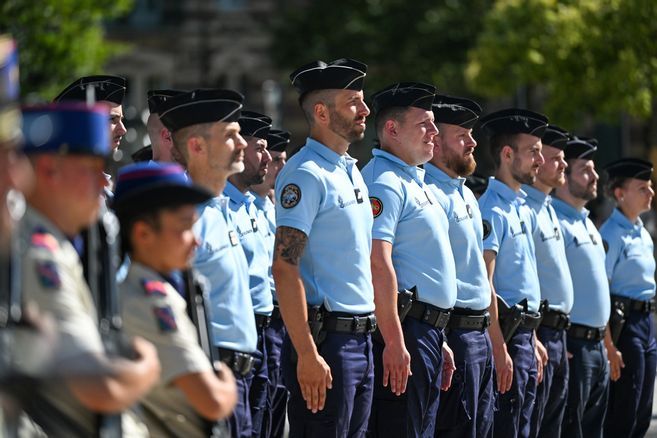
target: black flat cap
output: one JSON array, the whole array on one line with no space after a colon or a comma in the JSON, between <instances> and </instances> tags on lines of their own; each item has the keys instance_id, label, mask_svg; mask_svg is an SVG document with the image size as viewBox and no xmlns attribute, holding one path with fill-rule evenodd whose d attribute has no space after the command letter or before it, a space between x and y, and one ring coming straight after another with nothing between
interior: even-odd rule
<instances>
[{"instance_id":1,"label":"black flat cap","mask_svg":"<svg viewBox=\"0 0 657 438\"><path fill-rule=\"evenodd\" d=\"M398 107L416 107L428 111L432 110L432 106L436 93L436 88L432 85L416 82L401 82L389 86L375 93L372 97L372 107L374 112L377 113L387 108Z\"/></svg>"},{"instance_id":2,"label":"black flat cap","mask_svg":"<svg viewBox=\"0 0 657 438\"><path fill-rule=\"evenodd\" d=\"M249 136L258 138L268 140L269 131L271 127L272 119L266 115L252 111L242 111L238 122L240 126L240 134L243 136Z\"/></svg>"},{"instance_id":3,"label":"black flat cap","mask_svg":"<svg viewBox=\"0 0 657 438\"><path fill-rule=\"evenodd\" d=\"M84 76L78 79L65 88L58 96L54 98L53 102L68 101L81 101L85 102L87 99L87 89L92 86L95 90L95 101L108 101L116 104L121 105L125 95L126 89L126 81L123 77L107 75Z\"/></svg>"},{"instance_id":4,"label":"black flat cap","mask_svg":"<svg viewBox=\"0 0 657 438\"><path fill-rule=\"evenodd\" d=\"M547 145L553 147L563 150L565 150L567 142L570 138L569 133L563 129L555 125L550 124L546 129L541 139L543 145Z\"/></svg>"},{"instance_id":5,"label":"black flat cap","mask_svg":"<svg viewBox=\"0 0 657 438\"><path fill-rule=\"evenodd\" d=\"M548 124L548 118L544 115L528 110L516 108L510 108L491 113L485 116L480 119L480 127L485 128L492 134L528 134L541 138Z\"/></svg>"},{"instance_id":6,"label":"black flat cap","mask_svg":"<svg viewBox=\"0 0 657 438\"><path fill-rule=\"evenodd\" d=\"M182 90L168 89L157 89L155 90L148 90L147 95L147 100L150 113L159 114L159 107L169 98L186 92Z\"/></svg>"},{"instance_id":7,"label":"black flat cap","mask_svg":"<svg viewBox=\"0 0 657 438\"><path fill-rule=\"evenodd\" d=\"M473 127L477 121L482 110L479 104L471 100L465 98L443 95L437 95L432 106L435 119L435 123L442 123L460 126L469 129Z\"/></svg>"},{"instance_id":8,"label":"black flat cap","mask_svg":"<svg viewBox=\"0 0 657 438\"><path fill-rule=\"evenodd\" d=\"M363 89L363 84L367 69L367 65L352 59L343 58L327 63L323 61L315 61L307 64L295 70L290 76L292 84L302 96L309 91L328 89L347 89L359 91Z\"/></svg>"},{"instance_id":9,"label":"black flat cap","mask_svg":"<svg viewBox=\"0 0 657 438\"><path fill-rule=\"evenodd\" d=\"M608 164L605 168L610 178L623 177L630 178L634 178L646 181L650 180L653 169L653 164L650 162L645 160L634 158L623 158Z\"/></svg>"},{"instance_id":10,"label":"black flat cap","mask_svg":"<svg viewBox=\"0 0 657 438\"><path fill-rule=\"evenodd\" d=\"M592 138L574 136L567 142L564 155L566 160L571 159L582 159L591 160L597 150L597 140Z\"/></svg>"},{"instance_id":11,"label":"black flat cap","mask_svg":"<svg viewBox=\"0 0 657 438\"><path fill-rule=\"evenodd\" d=\"M276 129L270 129L269 134L267 139L268 145L267 149L270 151L279 152L285 152L286 148L290 141L290 134L288 131Z\"/></svg>"},{"instance_id":12,"label":"black flat cap","mask_svg":"<svg viewBox=\"0 0 657 438\"><path fill-rule=\"evenodd\" d=\"M166 128L173 132L186 127L198 124L220 122L236 122L240 117L244 97L239 93L231 90L219 89L199 89L180 94L169 98L160 105L158 109L161 120Z\"/></svg>"}]
</instances>

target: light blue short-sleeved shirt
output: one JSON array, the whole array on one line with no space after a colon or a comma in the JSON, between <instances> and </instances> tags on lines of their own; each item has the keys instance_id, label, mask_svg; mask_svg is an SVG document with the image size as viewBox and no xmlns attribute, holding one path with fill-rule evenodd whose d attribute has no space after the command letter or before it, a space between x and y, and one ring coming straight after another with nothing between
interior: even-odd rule
<instances>
[{"instance_id":1,"label":"light blue short-sleeved shirt","mask_svg":"<svg viewBox=\"0 0 657 438\"><path fill-rule=\"evenodd\" d=\"M616 208L601 227L600 232L603 240L608 248L606 256L606 271L610 284L610 290L611 294L617 295L643 301L650 301L655 295L655 263L653 242L639 217L635 223L631 223L627 217Z\"/></svg>"},{"instance_id":2,"label":"light blue short-sleeved shirt","mask_svg":"<svg viewBox=\"0 0 657 438\"><path fill-rule=\"evenodd\" d=\"M398 290L416 287L418 300L445 309L452 308L456 300L456 273L453 256L449 245L448 224L446 215L424 182L424 170L416 166L410 166L389 152L379 149L373 149L373 159L363 168L363 178L368 187L374 218L372 234L373 239L383 240L392 244L392 260L397 279Z\"/></svg>"},{"instance_id":3,"label":"light blue short-sleeved shirt","mask_svg":"<svg viewBox=\"0 0 657 438\"><path fill-rule=\"evenodd\" d=\"M228 206L229 199L221 195L198 206L199 218L192 228L199 241L192 266L208 279L210 287L209 295L210 303L210 317L214 346L249 353L256 351L257 337L252 301L249 290L248 266L236 232L234 228Z\"/></svg>"},{"instance_id":4,"label":"light blue short-sleeved shirt","mask_svg":"<svg viewBox=\"0 0 657 438\"><path fill-rule=\"evenodd\" d=\"M309 306L324 304L327 310L357 314L373 312L374 306L370 261L371 246L372 212L368 198L368 190L356 165L356 160L346 154L342 156L312 138L308 138L304 147L289 160L276 178L276 225L290 227L301 231L309 237L300 261L300 272Z\"/></svg>"},{"instance_id":5,"label":"light blue short-sleeved shirt","mask_svg":"<svg viewBox=\"0 0 657 438\"><path fill-rule=\"evenodd\" d=\"M491 250L497 253L493 278L493 284L497 294L510 305L514 305L524 299L528 300L528 311L535 312L539 311L540 298L540 286L537 271L533 240L531 234L535 226L535 218L531 210L525 203L525 193L521 190L517 193L505 184L491 177L486 191L479 200L479 204L484 224L484 235L483 246L484 250Z\"/></svg>"},{"instance_id":6,"label":"light blue short-sleeved shirt","mask_svg":"<svg viewBox=\"0 0 657 438\"><path fill-rule=\"evenodd\" d=\"M477 200L471 190L464 185L465 178L453 178L431 163L424 165L425 173L424 180L434 196L445 212L448 220L449 228L449 238L456 268L457 297L455 307L476 310L483 310L489 308L491 295L487 274L483 258L483 232L482 219Z\"/></svg>"},{"instance_id":7,"label":"light blue short-sleeved shirt","mask_svg":"<svg viewBox=\"0 0 657 438\"><path fill-rule=\"evenodd\" d=\"M529 185L523 185L522 189L527 193L526 203L534 211L537 226L532 234L534 243L542 299L548 299L549 309L569 313L573 304L573 289L572 280L566 257L564 242L559 221L552 205L552 197Z\"/></svg>"},{"instance_id":8,"label":"light blue short-sleeved shirt","mask_svg":"<svg viewBox=\"0 0 657 438\"><path fill-rule=\"evenodd\" d=\"M275 235L275 231L276 227L275 222L275 207L267 195L263 197L252 192L254 199L254 204L257 210L259 231L264 235L266 247L269 253L269 274L270 288L275 302L277 302L275 291L275 285L272 273L272 266L274 249Z\"/></svg>"},{"instance_id":9,"label":"light blue short-sleeved shirt","mask_svg":"<svg viewBox=\"0 0 657 438\"><path fill-rule=\"evenodd\" d=\"M601 327L606 326L610 313L610 304L609 287L605 269L605 253L601 236L588 216L589 212L584 208L580 210L555 197L552 203L560 222L563 235L567 259L573 281L574 301L570 316L571 322L592 327Z\"/></svg>"},{"instance_id":10,"label":"light blue short-sleeved shirt","mask_svg":"<svg viewBox=\"0 0 657 438\"><path fill-rule=\"evenodd\" d=\"M237 232L241 246L245 254L248 266L250 291L253 304L253 311L258 314L271 315L273 308L273 298L271 292L269 280L269 270L270 256L264 234L260 229L257 212L253 196L250 192L242 193L231 183L227 182L223 194L229 198L229 208L234 219L234 225Z\"/></svg>"}]
</instances>

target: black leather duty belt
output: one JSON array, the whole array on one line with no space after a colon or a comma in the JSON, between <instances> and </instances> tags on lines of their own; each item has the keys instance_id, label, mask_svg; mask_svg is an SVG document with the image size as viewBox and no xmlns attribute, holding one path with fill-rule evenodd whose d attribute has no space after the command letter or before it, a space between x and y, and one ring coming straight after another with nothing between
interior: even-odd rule
<instances>
[{"instance_id":1,"label":"black leather duty belt","mask_svg":"<svg viewBox=\"0 0 657 438\"><path fill-rule=\"evenodd\" d=\"M255 313L257 314L254 314L255 318L256 328L259 330L265 329L269 326L271 322L271 318L269 315L259 314Z\"/></svg>"},{"instance_id":2,"label":"black leather duty belt","mask_svg":"<svg viewBox=\"0 0 657 438\"><path fill-rule=\"evenodd\" d=\"M488 310L475 311L468 309L454 308L451 313L447 326L450 329L483 331L490 326L490 315Z\"/></svg>"},{"instance_id":3,"label":"black leather duty belt","mask_svg":"<svg viewBox=\"0 0 657 438\"><path fill-rule=\"evenodd\" d=\"M571 324L567 332L569 337L580 340L585 340L589 341L598 342L605 338L605 327L593 327L577 324Z\"/></svg>"},{"instance_id":4,"label":"black leather duty belt","mask_svg":"<svg viewBox=\"0 0 657 438\"><path fill-rule=\"evenodd\" d=\"M626 315L630 312L649 313L653 312L657 307L655 301L652 300L648 301L637 300L629 298L616 295L611 295L612 304L618 303L622 303L622 309Z\"/></svg>"},{"instance_id":5,"label":"black leather duty belt","mask_svg":"<svg viewBox=\"0 0 657 438\"><path fill-rule=\"evenodd\" d=\"M342 333L361 334L371 333L375 331L377 326L376 322L376 318L373 313L364 315L351 315L344 313L330 312L325 314L323 321L322 330Z\"/></svg>"},{"instance_id":6,"label":"black leather duty belt","mask_svg":"<svg viewBox=\"0 0 657 438\"><path fill-rule=\"evenodd\" d=\"M434 328L443 329L447 326L450 318L450 310L439 308L430 304L417 301L413 301L411 308L408 312L407 316L428 324L434 327Z\"/></svg>"},{"instance_id":7,"label":"black leather duty belt","mask_svg":"<svg viewBox=\"0 0 657 438\"><path fill-rule=\"evenodd\" d=\"M541 323L542 317L541 313L532 313L522 312L522 320L519 326L524 329L533 330L537 329Z\"/></svg>"},{"instance_id":8,"label":"black leather duty belt","mask_svg":"<svg viewBox=\"0 0 657 438\"><path fill-rule=\"evenodd\" d=\"M543 314L543 318L541 322L541 326L547 327L556 330L562 330L567 329L570 325L570 320L569 315L563 312L556 310L549 310Z\"/></svg>"},{"instance_id":9,"label":"black leather duty belt","mask_svg":"<svg viewBox=\"0 0 657 438\"><path fill-rule=\"evenodd\" d=\"M252 369L255 358L250 354L217 347L213 347L219 360L224 363L236 374L242 376L247 376Z\"/></svg>"}]
</instances>

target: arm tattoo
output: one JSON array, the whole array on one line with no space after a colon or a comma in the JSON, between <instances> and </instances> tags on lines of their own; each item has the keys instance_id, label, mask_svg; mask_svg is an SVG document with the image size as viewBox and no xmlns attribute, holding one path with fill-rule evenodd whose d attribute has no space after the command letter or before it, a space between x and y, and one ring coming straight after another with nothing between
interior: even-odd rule
<instances>
[{"instance_id":1,"label":"arm tattoo","mask_svg":"<svg viewBox=\"0 0 657 438\"><path fill-rule=\"evenodd\" d=\"M274 260L279 258L295 266L298 266L302 254L305 248L308 239L305 233L294 228L283 226L279 226L276 231Z\"/></svg>"}]
</instances>

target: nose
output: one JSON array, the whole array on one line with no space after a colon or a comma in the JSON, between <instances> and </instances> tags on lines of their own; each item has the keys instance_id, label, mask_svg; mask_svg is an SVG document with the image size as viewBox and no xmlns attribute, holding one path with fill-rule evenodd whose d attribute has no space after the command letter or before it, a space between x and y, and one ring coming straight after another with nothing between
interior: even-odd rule
<instances>
[{"instance_id":1,"label":"nose","mask_svg":"<svg viewBox=\"0 0 657 438\"><path fill-rule=\"evenodd\" d=\"M263 152L262 162L264 166L265 165L272 161L272 158L270 153L266 148Z\"/></svg>"},{"instance_id":2,"label":"nose","mask_svg":"<svg viewBox=\"0 0 657 438\"><path fill-rule=\"evenodd\" d=\"M541 152L539 150L537 157L536 156L536 161L539 166L544 164L545 162L544 158Z\"/></svg>"},{"instance_id":3,"label":"nose","mask_svg":"<svg viewBox=\"0 0 657 438\"><path fill-rule=\"evenodd\" d=\"M437 135L439 134L439 130L435 123L432 121L431 120L429 128L428 133L432 138Z\"/></svg>"},{"instance_id":4,"label":"nose","mask_svg":"<svg viewBox=\"0 0 657 438\"><path fill-rule=\"evenodd\" d=\"M366 117L370 114L370 110L366 103L363 101L361 101L359 106L359 110L358 112L359 116Z\"/></svg>"},{"instance_id":5,"label":"nose","mask_svg":"<svg viewBox=\"0 0 657 438\"><path fill-rule=\"evenodd\" d=\"M241 150L245 149L247 147L247 143L246 141L241 134L238 133L237 136L236 149Z\"/></svg>"},{"instance_id":6,"label":"nose","mask_svg":"<svg viewBox=\"0 0 657 438\"><path fill-rule=\"evenodd\" d=\"M127 131L124 124L122 118L118 123L115 129L117 134L122 136L126 134L127 132Z\"/></svg>"}]
</instances>

